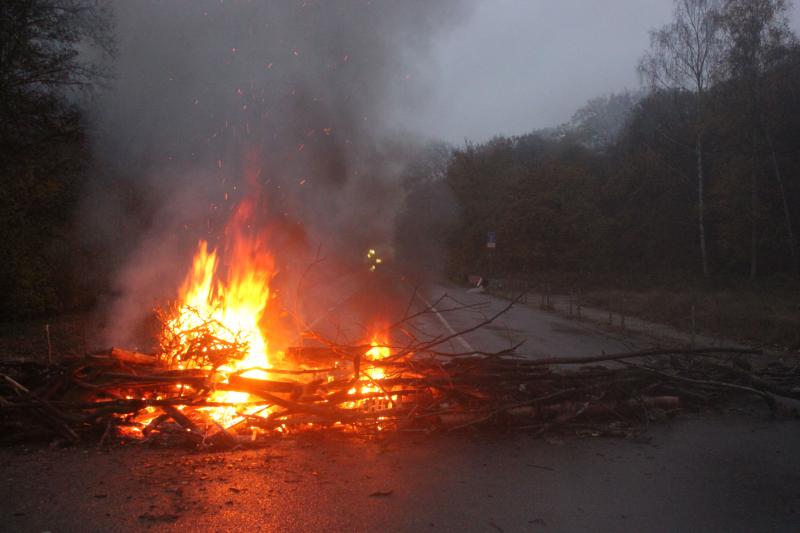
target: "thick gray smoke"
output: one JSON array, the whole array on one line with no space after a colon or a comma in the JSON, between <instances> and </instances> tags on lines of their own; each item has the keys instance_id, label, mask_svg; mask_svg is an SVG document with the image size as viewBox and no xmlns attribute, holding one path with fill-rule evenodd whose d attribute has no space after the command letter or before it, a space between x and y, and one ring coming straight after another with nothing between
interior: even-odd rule
<instances>
[{"instance_id":1,"label":"thick gray smoke","mask_svg":"<svg viewBox=\"0 0 800 533\"><path fill-rule=\"evenodd\" d=\"M389 244L395 211L401 196L396 179L415 143L406 133L397 132L387 118L401 112L414 113L426 98L423 73L433 37L462 18L468 0L141 0L117 2L119 49L114 86L98 101L94 131L100 178L86 215L95 239L109 243L109 258L115 250L127 250L115 288L118 298L109 314L116 322L108 340L125 341L119 337L180 283L193 247L201 237L215 244L225 221L241 198L261 190L259 210L263 223L278 229L274 233L283 271L290 272L321 244L325 252L356 259L366 247ZM128 178L135 200L103 185L103 175ZM141 206L147 217L137 219L134 211Z\"/></svg>"}]
</instances>

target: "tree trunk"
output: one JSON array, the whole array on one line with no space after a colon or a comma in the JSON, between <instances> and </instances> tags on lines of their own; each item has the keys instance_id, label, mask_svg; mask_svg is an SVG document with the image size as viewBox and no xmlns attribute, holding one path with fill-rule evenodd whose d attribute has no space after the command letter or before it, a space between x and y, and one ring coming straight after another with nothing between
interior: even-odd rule
<instances>
[{"instance_id":1,"label":"tree trunk","mask_svg":"<svg viewBox=\"0 0 800 533\"><path fill-rule=\"evenodd\" d=\"M708 258L707 256L706 237L704 215L704 185L703 162L703 157L702 134L698 132L696 144L697 169L698 189L698 222L702 267L704 278L709 278Z\"/></svg>"},{"instance_id":2,"label":"tree trunk","mask_svg":"<svg viewBox=\"0 0 800 533\"><path fill-rule=\"evenodd\" d=\"M751 171L751 250L750 279L755 279L758 272L758 196L757 180L756 159L756 135L753 131L752 138Z\"/></svg>"},{"instance_id":3,"label":"tree trunk","mask_svg":"<svg viewBox=\"0 0 800 533\"><path fill-rule=\"evenodd\" d=\"M786 226L789 249L791 261L792 275L796 277L800 274L800 258L798 258L797 242L794 233L790 210L780 167L776 152L773 143L771 135L766 131L766 136L771 154L771 159L774 173L778 184L781 197L784 214L784 219Z\"/></svg>"}]
</instances>

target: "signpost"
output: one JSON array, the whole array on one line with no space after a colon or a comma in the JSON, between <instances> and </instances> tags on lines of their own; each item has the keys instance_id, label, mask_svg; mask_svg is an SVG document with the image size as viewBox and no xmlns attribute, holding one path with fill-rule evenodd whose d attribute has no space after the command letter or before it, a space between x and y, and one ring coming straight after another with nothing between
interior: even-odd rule
<instances>
[{"instance_id":1,"label":"signpost","mask_svg":"<svg viewBox=\"0 0 800 533\"><path fill-rule=\"evenodd\" d=\"M484 287L488 287L489 278L494 276L493 261L494 251L496 248L496 231L488 231L487 236L487 241L486 246L488 250L487 254L488 258L488 271L485 277L486 278Z\"/></svg>"}]
</instances>

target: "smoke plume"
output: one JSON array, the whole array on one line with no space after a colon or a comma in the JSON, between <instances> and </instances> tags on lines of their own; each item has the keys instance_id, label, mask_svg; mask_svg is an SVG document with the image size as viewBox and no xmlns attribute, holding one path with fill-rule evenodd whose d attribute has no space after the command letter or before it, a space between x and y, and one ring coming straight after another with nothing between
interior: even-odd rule
<instances>
[{"instance_id":1,"label":"smoke plume","mask_svg":"<svg viewBox=\"0 0 800 533\"><path fill-rule=\"evenodd\" d=\"M261 0L143 0L116 3L119 46L114 84L97 102L93 130L99 177L87 206L87 222L94 240L105 244L109 258L120 258L123 265L115 279L115 297L108 316L114 317L108 341L121 342L149 310L178 286L198 238L218 245L225 221L244 195L260 195L259 223L270 226L279 267L288 277L319 248L345 262L370 247L390 244L392 223L402 193L396 181L416 143L408 133L397 131L388 117L423 109L427 55L436 35L462 18L468 0Z\"/></svg>"}]
</instances>

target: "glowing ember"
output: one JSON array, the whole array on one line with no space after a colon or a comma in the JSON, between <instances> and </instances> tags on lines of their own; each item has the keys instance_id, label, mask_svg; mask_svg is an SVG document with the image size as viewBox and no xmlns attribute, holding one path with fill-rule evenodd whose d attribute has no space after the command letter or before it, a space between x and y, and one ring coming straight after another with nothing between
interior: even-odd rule
<instances>
[{"instance_id":1,"label":"glowing ember","mask_svg":"<svg viewBox=\"0 0 800 533\"><path fill-rule=\"evenodd\" d=\"M351 409L365 409L371 411L375 411L392 407L397 400L396 395L391 395L391 390L386 388L382 383L386 376L385 369L373 363L385 359L391 355L391 350L388 345L385 336L376 334L370 342L371 348L366 352L363 372L364 376L360 381L359 386L348 390L349 395L360 395L362 399L347 403L345 407Z\"/></svg>"},{"instance_id":2,"label":"glowing ember","mask_svg":"<svg viewBox=\"0 0 800 533\"><path fill-rule=\"evenodd\" d=\"M379 340L376 336L370 343L371 348L365 354L367 360L374 361L378 361L386 358L391 355L390 349L386 344L386 340ZM383 368L376 366L372 366L365 371L366 375L374 382L376 382L373 386L377 385L377 381L381 380L386 376Z\"/></svg>"}]
</instances>

